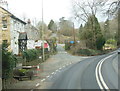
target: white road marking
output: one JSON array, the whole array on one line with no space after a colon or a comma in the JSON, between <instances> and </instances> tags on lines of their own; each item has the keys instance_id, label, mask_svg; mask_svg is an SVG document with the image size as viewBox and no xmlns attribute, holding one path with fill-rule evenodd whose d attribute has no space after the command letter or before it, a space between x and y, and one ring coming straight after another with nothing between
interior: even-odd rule
<instances>
[{"instance_id":1,"label":"white road marking","mask_svg":"<svg viewBox=\"0 0 120 91\"><path fill-rule=\"evenodd\" d=\"M58 68L61 69L63 68Z\"/></svg>"},{"instance_id":2,"label":"white road marking","mask_svg":"<svg viewBox=\"0 0 120 91\"><path fill-rule=\"evenodd\" d=\"M43 79L43 80L40 81L42 82L46 80L47 79Z\"/></svg>"},{"instance_id":3,"label":"white road marking","mask_svg":"<svg viewBox=\"0 0 120 91\"><path fill-rule=\"evenodd\" d=\"M100 61L100 62L97 64L97 66L96 66L95 75L96 75L96 79L99 86L100 87L100 89L104 89L105 88L105 89L110 89L108 87L104 80L101 72L101 68L103 63L107 59L116 54L111 55L110 56L106 57ZM98 75L100 76L98 77ZM100 83L100 81L102 82ZM102 86L102 85L104 85ZM100 77L100 78L99 77ZM104 87L103 87L104 86ZM109 90L108 91L109 91Z\"/></svg>"},{"instance_id":4,"label":"white road marking","mask_svg":"<svg viewBox=\"0 0 120 91\"><path fill-rule=\"evenodd\" d=\"M54 72L50 73L53 74L54 74Z\"/></svg>"},{"instance_id":5,"label":"white road marking","mask_svg":"<svg viewBox=\"0 0 120 91\"><path fill-rule=\"evenodd\" d=\"M50 76L47 76L48 79Z\"/></svg>"},{"instance_id":6,"label":"white road marking","mask_svg":"<svg viewBox=\"0 0 120 91\"><path fill-rule=\"evenodd\" d=\"M57 69L56 72L58 71Z\"/></svg>"},{"instance_id":7,"label":"white road marking","mask_svg":"<svg viewBox=\"0 0 120 91\"><path fill-rule=\"evenodd\" d=\"M95 74L96 72L96 79L98 84L101 90L102 88L103 90L103 88L99 80L98 76L98 72L97 72L99 64L101 63L99 62L96 67Z\"/></svg>"},{"instance_id":8,"label":"white road marking","mask_svg":"<svg viewBox=\"0 0 120 91\"><path fill-rule=\"evenodd\" d=\"M36 86L37 87L41 84L39 83L37 83Z\"/></svg>"}]
</instances>

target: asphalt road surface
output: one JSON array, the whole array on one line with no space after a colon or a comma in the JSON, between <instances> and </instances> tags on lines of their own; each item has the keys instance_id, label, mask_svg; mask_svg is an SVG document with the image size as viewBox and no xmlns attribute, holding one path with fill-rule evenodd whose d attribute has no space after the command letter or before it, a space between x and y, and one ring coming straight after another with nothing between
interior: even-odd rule
<instances>
[{"instance_id":1,"label":"asphalt road surface","mask_svg":"<svg viewBox=\"0 0 120 91\"><path fill-rule=\"evenodd\" d=\"M112 52L114 53L105 54L107 55L96 56L84 59L82 61L78 61L78 62L65 67L57 72L51 77L46 80L45 83L51 83L46 85L44 89L118 89L118 71L118 56L117 52Z\"/></svg>"}]
</instances>

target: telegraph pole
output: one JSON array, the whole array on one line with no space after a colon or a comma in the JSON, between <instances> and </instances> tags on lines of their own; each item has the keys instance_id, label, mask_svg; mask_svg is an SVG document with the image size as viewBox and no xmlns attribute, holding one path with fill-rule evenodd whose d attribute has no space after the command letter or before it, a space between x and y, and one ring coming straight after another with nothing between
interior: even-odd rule
<instances>
[{"instance_id":1,"label":"telegraph pole","mask_svg":"<svg viewBox=\"0 0 120 91\"><path fill-rule=\"evenodd\" d=\"M73 31L74 43L74 45L76 40L75 39L75 32L74 25L74 21L73 23Z\"/></svg>"},{"instance_id":2,"label":"telegraph pole","mask_svg":"<svg viewBox=\"0 0 120 91\"><path fill-rule=\"evenodd\" d=\"M43 22L44 24L43 15L43 0L42 1L42 40L43 52L42 50L43 54L43 62L45 60L44 51L44 26Z\"/></svg>"},{"instance_id":3,"label":"telegraph pole","mask_svg":"<svg viewBox=\"0 0 120 91\"><path fill-rule=\"evenodd\" d=\"M117 47L120 47L120 1L118 1L118 30L117 39L118 37Z\"/></svg>"}]
</instances>

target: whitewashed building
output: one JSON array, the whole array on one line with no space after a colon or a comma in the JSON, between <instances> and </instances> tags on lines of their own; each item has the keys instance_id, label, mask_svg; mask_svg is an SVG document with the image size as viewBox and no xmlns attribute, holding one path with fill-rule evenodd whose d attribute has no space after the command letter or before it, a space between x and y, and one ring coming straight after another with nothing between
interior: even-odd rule
<instances>
[{"instance_id":1,"label":"whitewashed building","mask_svg":"<svg viewBox=\"0 0 120 91\"><path fill-rule=\"evenodd\" d=\"M0 24L1 22L0 27L2 28L0 32L2 35L1 35L2 37L2 41L0 41L2 43L4 41L8 43L9 44L8 49L8 51L12 52L14 54L18 55L19 53L19 49L18 40L20 33L25 32L25 28L24 30L26 23L25 22L18 18L10 12L2 7L0 5L0 16L1 14L0 20Z\"/></svg>"},{"instance_id":2,"label":"whitewashed building","mask_svg":"<svg viewBox=\"0 0 120 91\"><path fill-rule=\"evenodd\" d=\"M25 31L25 25L26 23L18 18L14 16L11 16L11 22L10 20L11 24L10 30L11 40L11 47L13 54L14 54L18 55L20 51L19 46L19 40L18 42L20 33L24 33Z\"/></svg>"}]
</instances>

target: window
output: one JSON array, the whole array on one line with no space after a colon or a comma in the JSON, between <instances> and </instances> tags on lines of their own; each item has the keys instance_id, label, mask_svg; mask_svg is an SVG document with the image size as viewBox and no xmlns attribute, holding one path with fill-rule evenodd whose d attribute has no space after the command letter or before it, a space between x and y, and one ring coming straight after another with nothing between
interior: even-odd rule
<instances>
[{"instance_id":1,"label":"window","mask_svg":"<svg viewBox=\"0 0 120 91\"><path fill-rule=\"evenodd\" d=\"M1 27L6 28L7 28L7 19L4 17L2 17L2 22L3 26Z\"/></svg>"}]
</instances>

